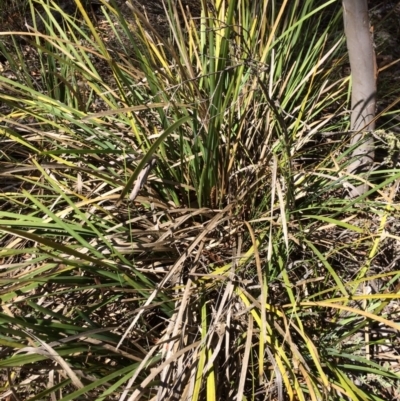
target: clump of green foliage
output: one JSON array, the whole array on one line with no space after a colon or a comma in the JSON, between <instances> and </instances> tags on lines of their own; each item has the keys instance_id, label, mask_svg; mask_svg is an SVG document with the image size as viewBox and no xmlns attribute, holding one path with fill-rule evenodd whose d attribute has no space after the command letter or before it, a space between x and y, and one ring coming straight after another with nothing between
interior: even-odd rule
<instances>
[{"instance_id":1,"label":"clump of green foliage","mask_svg":"<svg viewBox=\"0 0 400 401\"><path fill-rule=\"evenodd\" d=\"M376 327L397 330L395 306L399 270L387 261L397 250L399 238L386 227L397 220L396 190L400 172L395 165L380 173L367 194L352 200L346 198L346 189L356 178L346 175L347 137L339 135L348 129L349 78L335 74L345 52L341 24L341 8L332 1L271 1L231 0L201 1L201 15L194 19L180 3L168 2L162 13L169 35L161 35L146 14L132 4L123 12L112 2L103 2L101 24L97 27L80 0L76 0L76 15L65 13L55 2L38 1L46 12L45 31L27 33L34 56L2 47L14 76L0 75L4 113L0 118L1 148L0 238L2 262L0 332L1 368L7 370L2 391L33 401L48 398L64 401L88 398L97 400L178 399L183 400L267 399L314 400L385 400L398 383L398 373L379 358L379 349L388 339L376 336Z\"/></svg>"}]
</instances>

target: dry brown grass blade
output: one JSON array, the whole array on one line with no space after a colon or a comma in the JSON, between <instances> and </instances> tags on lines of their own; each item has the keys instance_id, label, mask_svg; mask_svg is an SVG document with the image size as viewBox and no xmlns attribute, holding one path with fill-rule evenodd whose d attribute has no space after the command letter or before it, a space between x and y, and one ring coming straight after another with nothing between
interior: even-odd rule
<instances>
[{"instance_id":1,"label":"dry brown grass blade","mask_svg":"<svg viewBox=\"0 0 400 401\"><path fill-rule=\"evenodd\" d=\"M159 366L153 370L149 376L140 384L140 389L135 391L127 401L133 401L139 399L141 393L151 381L155 379L155 377L163 371L166 366L176 361L180 356L197 347L201 345L201 341L198 341L191 344L180 350L175 354L173 355Z\"/></svg>"},{"instance_id":2,"label":"dry brown grass blade","mask_svg":"<svg viewBox=\"0 0 400 401\"><path fill-rule=\"evenodd\" d=\"M51 359L59 365L64 370L66 374L71 380L74 386L79 389L84 388L84 385L69 365L52 347L41 340L37 337L30 333L26 333L27 335L32 337L41 344L41 347L26 347L21 349L16 352L16 354L20 353L25 352L29 354L37 354L45 356L47 358Z\"/></svg>"},{"instance_id":3,"label":"dry brown grass blade","mask_svg":"<svg viewBox=\"0 0 400 401\"><path fill-rule=\"evenodd\" d=\"M178 312L174 314L171 318L165 334L160 340L163 344L162 349L163 357L169 359L178 349L179 343L184 345L187 340L187 336L182 336L185 332L186 321L183 321L184 315L188 313L188 306L190 297L195 290L192 286L192 282L190 278L184 289L182 298L177 301L179 304ZM161 386L158 392L157 399L161 400L165 399L168 389ZM161 374L161 379L164 380L167 376L172 366L167 364ZM182 372L182 368L174 372L174 377L179 377Z\"/></svg>"},{"instance_id":4,"label":"dry brown grass blade","mask_svg":"<svg viewBox=\"0 0 400 401\"><path fill-rule=\"evenodd\" d=\"M156 346L151 349L141 361L134 374L129 381L126 386L118 401L125 401L125 400L128 395L129 391L132 387L134 385L135 381L140 373L145 369L150 359L154 354L158 348L157 346Z\"/></svg>"},{"instance_id":5,"label":"dry brown grass blade","mask_svg":"<svg viewBox=\"0 0 400 401\"><path fill-rule=\"evenodd\" d=\"M243 397L244 391L245 382L248 377L247 371L249 364L249 359L251 350L253 334L253 318L251 314L248 314L248 327L246 335L247 336L246 341L245 348L242 361L242 366L239 380L239 384L236 399L236 401L241 401Z\"/></svg>"}]
</instances>

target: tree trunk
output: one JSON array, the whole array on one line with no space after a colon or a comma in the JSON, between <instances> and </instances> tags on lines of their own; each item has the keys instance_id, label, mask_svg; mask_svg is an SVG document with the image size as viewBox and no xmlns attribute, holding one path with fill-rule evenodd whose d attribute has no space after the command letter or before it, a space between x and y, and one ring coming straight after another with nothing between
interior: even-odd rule
<instances>
[{"instance_id":1,"label":"tree trunk","mask_svg":"<svg viewBox=\"0 0 400 401\"><path fill-rule=\"evenodd\" d=\"M375 127L374 121L375 116L376 96L376 62L369 22L367 0L343 0L344 25L351 70L352 80L351 113L351 130L356 132L352 137L350 142L351 146L356 146L353 152L351 162L347 169L350 174L360 174L370 171L372 167L374 156L374 142L371 133ZM350 190L350 197L360 196L369 189L368 185L364 183Z\"/></svg>"}]
</instances>

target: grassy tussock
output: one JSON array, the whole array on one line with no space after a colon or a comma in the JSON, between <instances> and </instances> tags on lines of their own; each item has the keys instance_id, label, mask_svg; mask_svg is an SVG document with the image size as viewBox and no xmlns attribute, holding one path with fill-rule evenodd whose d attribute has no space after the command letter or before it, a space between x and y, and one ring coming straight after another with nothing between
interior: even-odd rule
<instances>
[{"instance_id":1,"label":"grassy tussock","mask_svg":"<svg viewBox=\"0 0 400 401\"><path fill-rule=\"evenodd\" d=\"M1 153L1 288L0 341L4 384L2 392L32 401L49 398L65 401L89 397L97 400L176 399L187 400L260 399L321 400L383 400L393 396L398 380L394 355L388 364L382 353L393 355L397 341L396 304L398 288L397 184L400 174L396 166L385 167L368 177L352 177L345 173L351 149L347 146L349 79L336 73L346 53L341 30L341 9L331 2L214 1L213 6L202 0L201 14L195 19L182 4L167 2L163 21L168 27L168 36L159 32L144 11L131 2L124 10L104 1L97 27L80 1L76 0L77 14L72 17L53 3L40 2L47 15L45 32L34 30L26 35L33 55L29 58L23 48L1 47L15 76L0 76L2 113L0 131L4 143ZM361 198L346 199L347 190L363 179L372 189ZM61 23L54 17L55 10L63 16Z\"/></svg>"}]
</instances>

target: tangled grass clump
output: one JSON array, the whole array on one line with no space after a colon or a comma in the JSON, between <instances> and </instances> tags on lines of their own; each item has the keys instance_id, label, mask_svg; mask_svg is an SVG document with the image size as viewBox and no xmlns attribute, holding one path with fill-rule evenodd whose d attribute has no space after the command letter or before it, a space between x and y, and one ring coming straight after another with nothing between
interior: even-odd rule
<instances>
[{"instance_id":1,"label":"tangled grass clump","mask_svg":"<svg viewBox=\"0 0 400 401\"><path fill-rule=\"evenodd\" d=\"M384 400L394 396L398 385L397 365L384 363L382 349L391 362L396 362L398 274L396 255L399 238L393 228L398 222L397 185L400 175L396 165L378 173L367 195L351 200L346 198L346 188L359 178L346 176L347 155L351 152L340 133L347 130L348 77L337 77L335 63L344 55L343 38L337 35L342 12L332 1L275 2L246 0L202 2L201 16L195 20L181 4L169 1L164 8L169 37L160 35L141 9L130 3L132 21L115 3L102 1L102 17L97 28L79 0L75 0L81 18L68 15L54 2L40 2L47 15L46 33L30 32L32 60L2 48L15 77L0 76L1 99L6 111L0 119L3 142L0 163L1 186L0 253L2 271L0 328L4 395L33 401L50 397L62 401L88 398L99 400L173 399L302 400ZM54 9L63 16L61 23L52 17Z\"/></svg>"}]
</instances>

